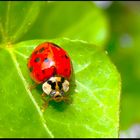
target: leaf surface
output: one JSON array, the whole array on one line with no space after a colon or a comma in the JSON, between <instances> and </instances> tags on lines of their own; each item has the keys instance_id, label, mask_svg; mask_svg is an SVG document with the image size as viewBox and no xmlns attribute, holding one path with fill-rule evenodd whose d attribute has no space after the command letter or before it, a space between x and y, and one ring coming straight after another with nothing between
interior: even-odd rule
<instances>
[{"instance_id":1,"label":"leaf surface","mask_svg":"<svg viewBox=\"0 0 140 140\"><path fill-rule=\"evenodd\" d=\"M72 103L68 104L64 102L56 103L52 101L44 113L41 112L40 108L43 102L41 98L42 89L39 87L32 91L29 90L29 85L34 84L30 77L27 67L27 60L34 48L39 44L47 40L37 40L26 41L15 44L1 44L0 49L0 86L0 95L1 93L0 104L1 108L0 109L1 114L0 117L0 137L69 137L73 138L78 137L118 137L119 121L119 113L120 91L120 78L118 72L105 53L99 50L95 45L89 44L83 41L76 40L72 40L65 38L61 39L48 40L57 44L63 48L67 51L72 61L73 67L73 76L71 80L70 95L72 99Z\"/></svg>"}]
</instances>

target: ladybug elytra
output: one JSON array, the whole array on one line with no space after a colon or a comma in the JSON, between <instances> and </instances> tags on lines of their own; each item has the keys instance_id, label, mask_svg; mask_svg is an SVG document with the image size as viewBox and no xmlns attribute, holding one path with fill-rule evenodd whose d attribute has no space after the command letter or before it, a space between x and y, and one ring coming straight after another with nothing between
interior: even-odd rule
<instances>
[{"instance_id":1,"label":"ladybug elytra","mask_svg":"<svg viewBox=\"0 0 140 140\"><path fill-rule=\"evenodd\" d=\"M65 93L68 92L69 88L69 82L71 75L72 70L72 66L71 61L67 53L67 52L57 45L53 43L49 42L44 42L36 47L32 53L28 61L28 68L30 72L30 75L33 81L38 84L42 84L43 94L43 96L47 95L52 98L50 99L53 100L54 100L58 102L64 100L65 98Z\"/></svg>"}]
</instances>

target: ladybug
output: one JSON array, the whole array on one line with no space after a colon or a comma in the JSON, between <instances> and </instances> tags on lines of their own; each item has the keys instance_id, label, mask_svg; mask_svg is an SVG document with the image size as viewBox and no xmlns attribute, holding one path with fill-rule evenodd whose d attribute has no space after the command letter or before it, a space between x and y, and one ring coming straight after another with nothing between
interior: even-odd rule
<instances>
[{"instance_id":1,"label":"ladybug","mask_svg":"<svg viewBox=\"0 0 140 140\"><path fill-rule=\"evenodd\" d=\"M57 45L53 43L49 42L45 42L41 44L40 44L35 48L30 57L28 60L28 64L27 65L30 72L30 75L33 81L38 85L38 84L42 84L42 86L43 92L42 97L44 97L47 95L51 98L48 100L54 100L57 102L59 102L66 99L66 92L68 92L70 83L69 82L71 77L72 69L72 64L70 58L67 53L67 52Z\"/></svg>"}]
</instances>

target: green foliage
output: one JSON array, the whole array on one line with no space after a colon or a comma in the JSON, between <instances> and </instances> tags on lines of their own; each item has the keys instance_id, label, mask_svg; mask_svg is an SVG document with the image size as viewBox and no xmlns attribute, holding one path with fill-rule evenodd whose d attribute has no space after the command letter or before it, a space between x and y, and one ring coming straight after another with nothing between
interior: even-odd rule
<instances>
[{"instance_id":1,"label":"green foliage","mask_svg":"<svg viewBox=\"0 0 140 140\"><path fill-rule=\"evenodd\" d=\"M109 42L108 45L108 50L109 54L116 65L118 69L121 74L122 80L122 91L121 106L121 110L120 123L121 129L127 129L132 125L140 122L140 112L138 107L140 106L140 101L139 103L140 95L139 93L140 89L140 62L139 64L140 56L140 46L139 48L140 40L140 19L140 14L139 4L126 5L118 2L116 2L108 9L108 13L110 17L111 23L112 33L112 37Z\"/></svg>"},{"instance_id":2,"label":"green foliage","mask_svg":"<svg viewBox=\"0 0 140 140\"><path fill-rule=\"evenodd\" d=\"M71 39L75 39L85 40L91 43L93 43L103 48L107 40L108 36L109 29L108 25L108 21L105 14L91 2L50 2L43 6L44 7L40 13L36 22L23 38L24 40L28 39L45 38L43 39L48 38L67 37Z\"/></svg>"},{"instance_id":3,"label":"green foliage","mask_svg":"<svg viewBox=\"0 0 140 140\"><path fill-rule=\"evenodd\" d=\"M3 41L7 42L8 41L13 42L17 41L20 37L22 35L27 31L35 20L38 15L40 10L40 6L43 4L39 2L14 2L8 1L10 2L0 2L0 27L3 38Z\"/></svg>"},{"instance_id":4,"label":"green foliage","mask_svg":"<svg viewBox=\"0 0 140 140\"><path fill-rule=\"evenodd\" d=\"M75 81L76 87L72 86L71 92L73 101L71 104L61 103L52 103L47 109L43 115L40 109L41 104L42 106L42 101L40 95L43 91L41 89L37 89L31 93L28 87L32 83L26 65L28 56L37 45L46 40L39 40L27 41L19 43L15 45L9 46L5 49L1 49L1 69L0 78L3 79L1 86L1 110L2 114L0 115L1 125L1 136L4 137L117 137L118 133L118 129L119 103L119 92L120 88L118 84L120 79L116 70L107 57L103 52L97 50L95 46L90 44L78 41L73 41L65 39L50 40L63 47L69 54L72 60L73 65L74 69ZM75 55L78 51L79 55ZM3 128L8 127L8 130Z\"/></svg>"},{"instance_id":5,"label":"green foliage","mask_svg":"<svg viewBox=\"0 0 140 140\"><path fill-rule=\"evenodd\" d=\"M106 24L106 19L100 14L100 10L89 2L76 2L75 5L72 1L68 3L75 8L85 8L85 11L81 10L82 16L79 18L80 12L77 14L77 18L72 16L74 13L70 7L66 13L62 7L67 3L63 2L56 2L48 3L48 9L46 9L46 2L42 7L42 2L28 2L30 3L22 2L1 2L0 5L0 15L0 37L1 41L0 48L0 91L1 96L0 101L1 108L0 109L0 137L74 137L118 137L119 123L119 113L120 91L120 78L116 69L109 59L105 52L98 47L85 41L93 42L93 41L99 45L104 44L107 36L106 35L98 40L92 33L101 36L100 30L108 31ZM59 45L67 51L71 58L73 66L73 75L71 82L70 96L72 99L72 103L68 104L64 102L56 103L54 101L50 102L49 106L43 114L40 108L43 102L41 98L42 89L39 87L32 91L29 90L29 87L33 82L30 77L27 67L27 60L33 50L36 46L45 41L50 41ZM59 34L60 29L63 29L62 36L73 38L73 40L68 38L46 39L60 36L58 35L55 36L55 32ZM76 23L68 21L64 24L65 19L68 15L72 19L76 19ZM41 17L39 13L41 7L46 14ZM94 21L92 20L97 18L97 23L90 24L89 20ZM55 22L56 23L60 23L59 27L50 24ZM27 39L35 39L33 40L20 42L20 40L25 40ZM60 13L64 13L64 20L62 16L58 17ZM78 40L77 34L83 40ZM92 14L95 8L96 14ZM93 33L91 28L94 24ZM43 33L40 34L38 28ZM40 36L36 36L38 32ZM103 22L102 25L98 23ZM80 31L84 28L83 32ZM90 36L84 36L88 34Z\"/></svg>"}]
</instances>

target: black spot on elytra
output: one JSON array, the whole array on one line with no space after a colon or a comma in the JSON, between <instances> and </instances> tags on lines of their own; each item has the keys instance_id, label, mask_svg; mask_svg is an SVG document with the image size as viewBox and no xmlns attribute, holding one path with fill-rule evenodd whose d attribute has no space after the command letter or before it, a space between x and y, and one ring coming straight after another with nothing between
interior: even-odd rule
<instances>
[{"instance_id":1,"label":"black spot on elytra","mask_svg":"<svg viewBox=\"0 0 140 140\"><path fill-rule=\"evenodd\" d=\"M62 82L58 82L59 89L61 90L62 88Z\"/></svg>"},{"instance_id":2,"label":"black spot on elytra","mask_svg":"<svg viewBox=\"0 0 140 140\"><path fill-rule=\"evenodd\" d=\"M39 51L35 51L34 54L37 54L38 52Z\"/></svg>"},{"instance_id":3,"label":"black spot on elytra","mask_svg":"<svg viewBox=\"0 0 140 140\"><path fill-rule=\"evenodd\" d=\"M40 58L38 57L37 58L36 57L34 61L36 62L39 62L40 60Z\"/></svg>"},{"instance_id":4,"label":"black spot on elytra","mask_svg":"<svg viewBox=\"0 0 140 140\"><path fill-rule=\"evenodd\" d=\"M39 52L43 52L45 49L43 46L39 51Z\"/></svg>"},{"instance_id":5,"label":"black spot on elytra","mask_svg":"<svg viewBox=\"0 0 140 140\"><path fill-rule=\"evenodd\" d=\"M69 58L66 54L65 57L67 60Z\"/></svg>"},{"instance_id":6,"label":"black spot on elytra","mask_svg":"<svg viewBox=\"0 0 140 140\"><path fill-rule=\"evenodd\" d=\"M31 67L29 69L31 73L33 71L33 67Z\"/></svg>"}]
</instances>

